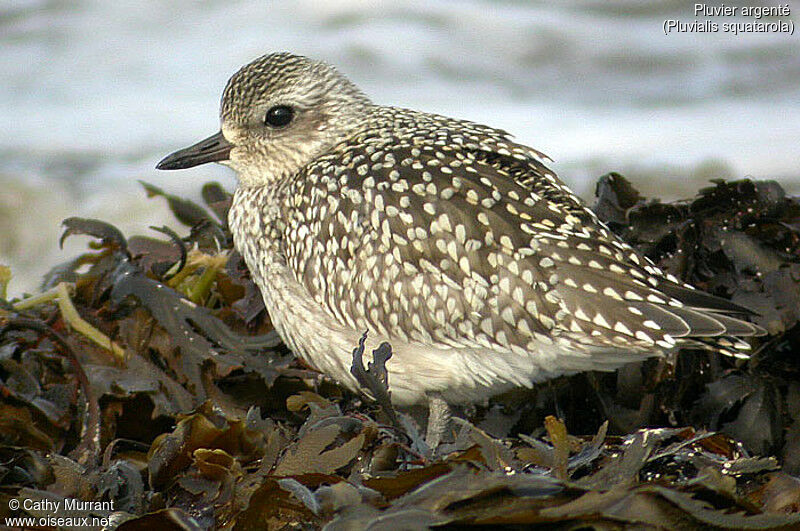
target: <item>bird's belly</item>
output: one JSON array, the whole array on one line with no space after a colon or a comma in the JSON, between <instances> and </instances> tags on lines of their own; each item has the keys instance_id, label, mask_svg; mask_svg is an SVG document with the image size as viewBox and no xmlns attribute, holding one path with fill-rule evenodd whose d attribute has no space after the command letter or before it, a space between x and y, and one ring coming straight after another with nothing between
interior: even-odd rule
<instances>
[{"instance_id":1,"label":"bird's belly","mask_svg":"<svg viewBox=\"0 0 800 531\"><path fill-rule=\"evenodd\" d=\"M372 351L385 341L390 343L393 355L386 364L392 401L398 405L409 405L426 402L426 393L438 392L450 403L475 403L516 387L529 387L536 382L592 368L592 361L583 354L567 352L552 345L545 345L524 355L517 352L455 347L445 348L385 337L375 332L369 332L363 362L372 361ZM292 351L311 366L357 393L360 387L350 372L353 351L364 331L353 329L338 322L310 296L277 254L249 252L245 247L243 254L264 299L265 305L277 332Z\"/></svg>"}]
</instances>

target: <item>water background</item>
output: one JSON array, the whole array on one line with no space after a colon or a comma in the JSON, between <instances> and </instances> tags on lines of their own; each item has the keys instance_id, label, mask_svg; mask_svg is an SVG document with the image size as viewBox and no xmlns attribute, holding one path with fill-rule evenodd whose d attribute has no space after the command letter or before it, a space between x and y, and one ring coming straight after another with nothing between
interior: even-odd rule
<instances>
[{"instance_id":1,"label":"water background","mask_svg":"<svg viewBox=\"0 0 800 531\"><path fill-rule=\"evenodd\" d=\"M629 176L646 193L668 198L691 195L708 177L774 178L796 194L800 189L800 36L778 33L733 35L724 33L662 34L663 20L695 21L691 1L577 0L553 2L495 1L260 1L210 0L202 2L151 1L144 2L0 0L0 262L13 266L12 294L35 290L38 279L51 266L86 246L79 238L65 252L57 249L60 219L73 215L96 217L116 223L127 235L149 232L148 224L176 224L161 201L147 199L135 180L143 179L174 193L198 197L201 183L214 179L231 188L236 184L229 170L215 165L166 174L152 168L162 156L216 131L219 95L228 77L244 62L270 51L288 50L332 62L378 102L458 116L500 127L551 156L561 177L587 198L598 175L614 170ZM789 2L793 20L800 3ZM720 23L746 19L716 19Z\"/></svg>"}]
</instances>

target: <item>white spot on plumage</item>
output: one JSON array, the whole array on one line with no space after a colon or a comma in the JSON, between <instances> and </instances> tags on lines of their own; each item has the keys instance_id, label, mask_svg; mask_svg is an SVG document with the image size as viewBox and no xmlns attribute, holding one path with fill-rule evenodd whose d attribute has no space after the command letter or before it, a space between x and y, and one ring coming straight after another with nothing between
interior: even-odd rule
<instances>
[{"instance_id":1,"label":"white spot on plumage","mask_svg":"<svg viewBox=\"0 0 800 531\"><path fill-rule=\"evenodd\" d=\"M611 327L605 318L602 314L598 313L598 315L597 313L592 321L595 325L601 326L607 328L611 328Z\"/></svg>"},{"instance_id":2,"label":"white spot on plumage","mask_svg":"<svg viewBox=\"0 0 800 531\"><path fill-rule=\"evenodd\" d=\"M618 332L628 335L632 336L634 335L633 333L626 325L621 322L616 322L613 329Z\"/></svg>"},{"instance_id":3,"label":"white spot on plumage","mask_svg":"<svg viewBox=\"0 0 800 531\"><path fill-rule=\"evenodd\" d=\"M540 259L539 263L540 267L545 268L549 268L554 266L555 264L553 260L548 257L544 257Z\"/></svg>"}]
</instances>

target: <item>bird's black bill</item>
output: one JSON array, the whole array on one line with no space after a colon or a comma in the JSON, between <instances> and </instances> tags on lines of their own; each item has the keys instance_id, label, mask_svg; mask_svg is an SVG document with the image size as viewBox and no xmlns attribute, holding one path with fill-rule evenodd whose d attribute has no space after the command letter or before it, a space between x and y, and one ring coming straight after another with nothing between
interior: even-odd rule
<instances>
[{"instance_id":1,"label":"bird's black bill","mask_svg":"<svg viewBox=\"0 0 800 531\"><path fill-rule=\"evenodd\" d=\"M157 164L156 168L162 170L169 170L184 169L211 162L216 162L230 159L228 158L233 145L226 140L220 131L219 132L189 147L182 149L171 154L166 157Z\"/></svg>"}]
</instances>

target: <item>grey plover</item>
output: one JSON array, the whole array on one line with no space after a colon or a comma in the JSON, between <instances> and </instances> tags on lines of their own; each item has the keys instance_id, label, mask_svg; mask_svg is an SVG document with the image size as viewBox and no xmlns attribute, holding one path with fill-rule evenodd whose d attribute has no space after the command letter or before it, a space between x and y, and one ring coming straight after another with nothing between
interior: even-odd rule
<instances>
[{"instance_id":1,"label":"grey plover","mask_svg":"<svg viewBox=\"0 0 800 531\"><path fill-rule=\"evenodd\" d=\"M441 412L446 404L478 402L506 390L581 370L613 370L628 362L662 354L688 342L712 343L732 352L747 345L734 337L762 334L762 329L739 318L748 311L726 300L698 291L659 269L644 256L614 235L546 165L546 156L513 140L505 131L459 119L375 104L354 84L328 64L287 53L274 53L257 59L233 74L222 95L220 132L159 162L159 169L179 169L216 161L235 169L239 183L228 218L236 247L246 261L278 333L293 351L312 366L355 391L359 386L350 372L353 348L366 330L369 348L389 341L394 352L387 364L392 401L400 406L427 402Z\"/></svg>"}]
</instances>

